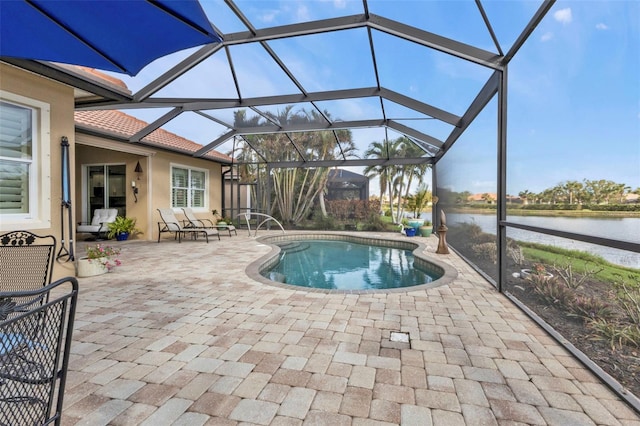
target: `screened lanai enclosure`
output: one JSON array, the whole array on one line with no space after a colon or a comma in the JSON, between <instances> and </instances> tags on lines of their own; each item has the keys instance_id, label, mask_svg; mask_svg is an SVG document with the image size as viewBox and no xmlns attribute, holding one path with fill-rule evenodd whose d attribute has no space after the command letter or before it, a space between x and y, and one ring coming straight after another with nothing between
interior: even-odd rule
<instances>
[{"instance_id":1,"label":"screened lanai enclosure","mask_svg":"<svg viewBox=\"0 0 640 426\"><path fill-rule=\"evenodd\" d=\"M597 335L629 362L616 378L628 377L624 386L640 388L640 368L631 355L640 346L640 274L640 243L637 222L620 234L596 225L585 231L542 217L524 217L511 208L534 203L532 190L541 192L559 183L572 195L564 203L574 209L605 203L594 195L575 204L570 183L595 187L590 171L597 164L602 181L620 183L615 171L627 169L638 175L637 153L629 160L612 160L613 151L637 149L637 117L630 117L624 110L637 111L637 96L619 98L611 94L639 91L616 78L617 69L639 69L634 43L616 43L613 37L596 46L592 40L611 29L607 17L617 12L637 28L638 8L634 2L607 3L602 16L580 2L531 1L281 1L203 1L199 2L222 41L188 49L158 59L133 77L113 73L125 82L131 93L84 78L65 65L3 57L5 61L76 86L76 110L118 109L151 123L127 141L143 145L160 127L202 144L195 156L204 157L211 149L231 155L233 161L223 167L226 178L224 215L234 216L248 209L276 216L290 225L310 216L314 206L323 202L330 169L343 168L371 177L371 193L383 197L392 184L387 176L401 176L402 199L419 180L430 183L435 198L430 216L436 230L446 227L449 246L468 261L499 290L548 328L550 333L562 341L600 376L637 408L637 403L601 370L614 374L607 364L598 366L574 347ZM608 275L586 257L576 258L576 251L609 255L629 273ZM589 80L582 70L587 57L597 56L601 66ZM473 194L483 194L486 202L475 204L473 211L462 209ZM630 189L609 190L608 195L622 199L638 183L624 182ZM583 330L592 327L585 335L567 331L567 320ZM553 306L574 316L545 315ZM588 20L591 36L573 27ZM635 133L623 133L622 128L635 120ZM582 143L592 136L598 143L583 150ZM534 242L559 250L552 256ZM585 295L579 292L588 284L595 289ZM580 46L580 35L592 41ZM591 107L599 120L589 120Z\"/></svg>"}]
</instances>

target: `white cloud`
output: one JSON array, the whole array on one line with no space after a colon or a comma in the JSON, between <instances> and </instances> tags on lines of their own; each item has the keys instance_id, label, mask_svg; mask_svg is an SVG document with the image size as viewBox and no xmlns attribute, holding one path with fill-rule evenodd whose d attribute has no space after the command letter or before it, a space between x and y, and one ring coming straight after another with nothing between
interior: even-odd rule
<instances>
[{"instance_id":1,"label":"white cloud","mask_svg":"<svg viewBox=\"0 0 640 426\"><path fill-rule=\"evenodd\" d=\"M298 22L304 22L309 21L311 20L311 16L309 10L306 5L301 5L297 8L296 13L296 17Z\"/></svg>"},{"instance_id":2,"label":"white cloud","mask_svg":"<svg viewBox=\"0 0 640 426\"><path fill-rule=\"evenodd\" d=\"M596 29L601 30L608 30L609 28L606 24L602 23L598 23L597 25L596 23Z\"/></svg>"},{"instance_id":3,"label":"white cloud","mask_svg":"<svg viewBox=\"0 0 640 426\"><path fill-rule=\"evenodd\" d=\"M546 42L552 39L553 37L553 33L551 32L547 32L543 34L540 39L541 39L542 42Z\"/></svg>"},{"instance_id":4,"label":"white cloud","mask_svg":"<svg viewBox=\"0 0 640 426\"><path fill-rule=\"evenodd\" d=\"M563 24L568 24L572 22L572 15L571 8L564 8L566 9L561 9L555 12L554 12L553 16L555 20Z\"/></svg>"},{"instance_id":5,"label":"white cloud","mask_svg":"<svg viewBox=\"0 0 640 426\"><path fill-rule=\"evenodd\" d=\"M346 8L346 0L334 0L334 7L336 7L338 9L342 9Z\"/></svg>"},{"instance_id":6,"label":"white cloud","mask_svg":"<svg viewBox=\"0 0 640 426\"><path fill-rule=\"evenodd\" d=\"M260 21L266 23L271 23L275 21L276 17L278 14L278 12L274 10L266 10L259 18Z\"/></svg>"}]
</instances>

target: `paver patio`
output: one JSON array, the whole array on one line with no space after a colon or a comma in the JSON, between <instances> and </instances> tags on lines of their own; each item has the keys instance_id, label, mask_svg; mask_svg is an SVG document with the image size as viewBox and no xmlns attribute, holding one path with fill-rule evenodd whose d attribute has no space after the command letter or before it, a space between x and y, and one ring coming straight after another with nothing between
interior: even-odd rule
<instances>
[{"instance_id":1,"label":"paver patio","mask_svg":"<svg viewBox=\"0 0 640 426\"><path fill-rule=\"evenodd\" d=\"M469 424L640 425L640 416L579 362L455 254L435 255L436 237L428 239L427 253L453 265L459 272L454 282L437 288L360 294L311 292L267 285L254 281L244 273L246 266L269 252L269 247L239 231L239 235L210 241L125 242L122 246L123 265L107 275L80 279L80 294L65 399L63 425L298 425L450 425ZM409 332L410 343L394 342L389 339L391 331Z\"/></svg>"}]
</instances>

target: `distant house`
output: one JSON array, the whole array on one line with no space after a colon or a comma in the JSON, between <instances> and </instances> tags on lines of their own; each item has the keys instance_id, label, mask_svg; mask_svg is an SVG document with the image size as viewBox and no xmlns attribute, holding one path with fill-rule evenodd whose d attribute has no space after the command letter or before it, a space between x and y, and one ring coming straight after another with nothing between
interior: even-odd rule
<instances>
[{"instance_id":1,"label":"distant house","mask_svg":"<svg viewBox=\"0 0 640 426\"><path fill-rule=\"evenodd\" d=\"M475 203L479 203L492 204L496 203L497 199L497 194L495 193L477 193L479 194L474 194L468 197L468 202Z\"/></svg>"},{"instance_id":2,"label":"distant house","mask_svg":"<svg viewBox=\"0 0 640 426\"><path fill-rule=\"evenodd\" d=\"M624 198L624 203L639 203L640 201L640 195L638 194L628 193L630 194L626 194Z\"/></svg>"},{"instance_id":3,"label":"distant house","mask_svg":"<svg viewBox=\"0 0 640 426\"><path fill-rule=\"evenodd\" d=\"M327 184L327 191L326 200L369 200L369 178L365 176L347 170L339 169L330 169Z\"/></svg>"}]
</instances>

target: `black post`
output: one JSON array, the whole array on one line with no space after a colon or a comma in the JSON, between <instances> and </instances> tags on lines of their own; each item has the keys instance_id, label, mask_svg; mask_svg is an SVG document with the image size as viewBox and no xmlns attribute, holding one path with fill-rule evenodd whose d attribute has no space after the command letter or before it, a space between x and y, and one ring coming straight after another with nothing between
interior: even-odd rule
<instances>
[{"instance_id":1,"label":"black post","mask_svg":"<svg viewBox=\"0 0 640 426\"><path fill-rule=\"evenodd\" d=\"M69 147L68 137L64 136L61 139L62 158L61 165L62 202L61 200L61 246L56 259L58 261L66 256L67 261L74 261L73 234L73 217L71 209L70 174ZM68 228L69 236L68 240L69 248L66 247L65 242L65 212L68 217Z\"/></svg>"}]
</instances>

